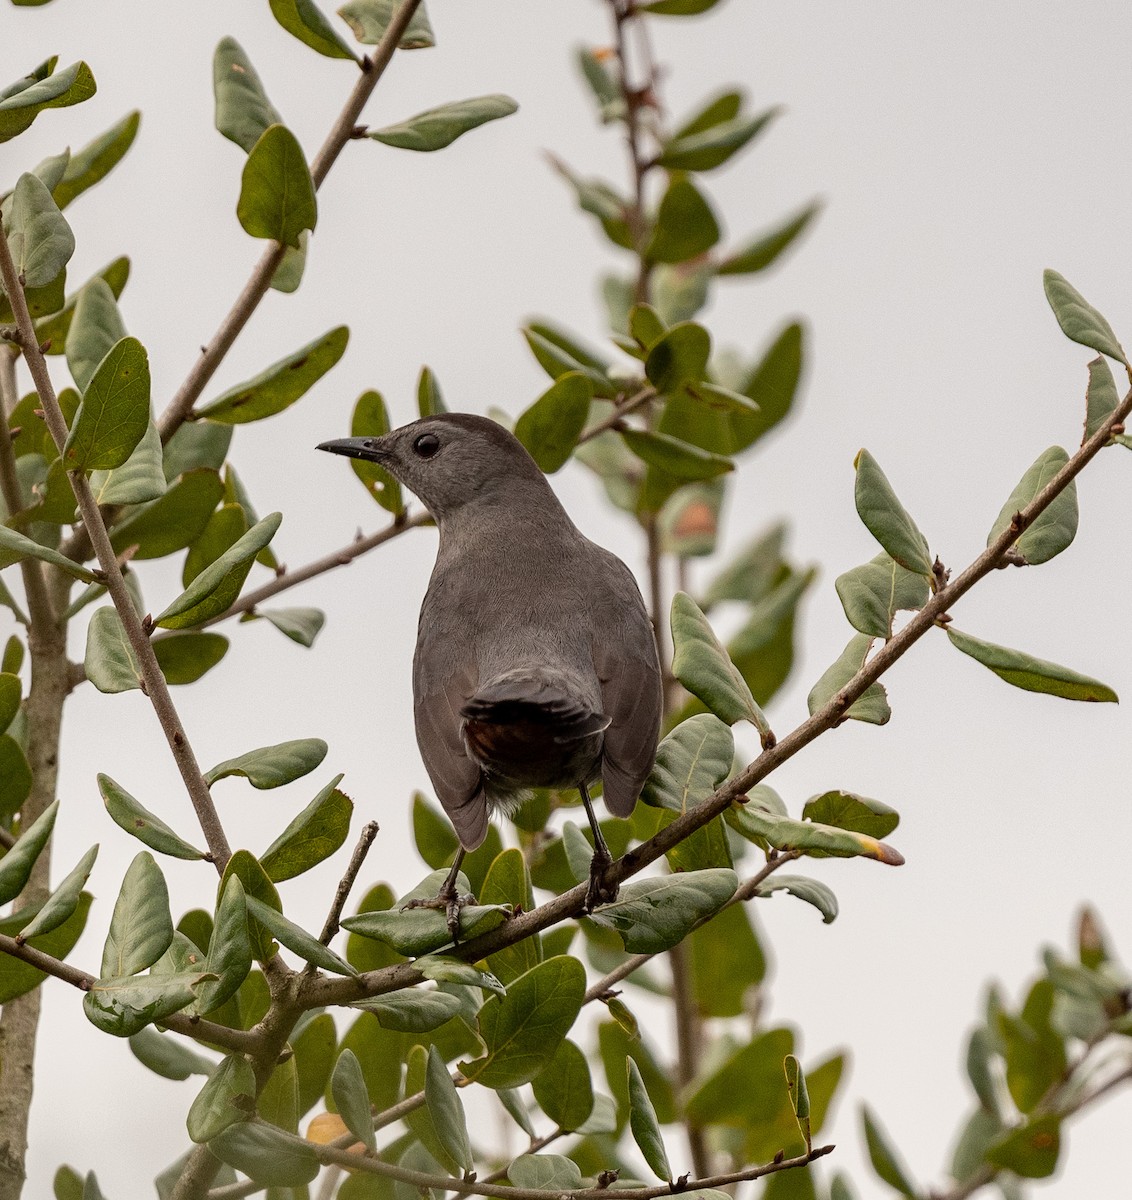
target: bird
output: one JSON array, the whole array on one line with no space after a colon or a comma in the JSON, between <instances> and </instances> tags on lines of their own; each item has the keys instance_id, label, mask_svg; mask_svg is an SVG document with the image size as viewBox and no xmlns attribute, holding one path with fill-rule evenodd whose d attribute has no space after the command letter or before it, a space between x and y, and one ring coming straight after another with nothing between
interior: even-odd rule
<instances>
[{"instance_id":1,"label":"bird","mask_svg":"<svg viewBox=\"0 0 1132 1200\"><path fill-rule=\"evenodd\" d=\"M483 843L492 812L513 813L535 787L579 790L595 846L584 905L586 913L617 898L618 886L605 878L612 859L594 813L589 788L600 779L604 805L613 816L629 817L655 762L662 710L661 672L654 630L633 573L617 556L585 537L572 521L532 457L513 434L490 418L464 412L431 415L376 437L353 437L323 442L318 449L378 464L419 498L438 526L439 542L434 568L421 605L412 674L415 732L424 766L461 845L434 905L445 909L450 930L457 937L460 907L471 899L458 894L457 876L463 857Z\"/></svg>"}]
</instances>

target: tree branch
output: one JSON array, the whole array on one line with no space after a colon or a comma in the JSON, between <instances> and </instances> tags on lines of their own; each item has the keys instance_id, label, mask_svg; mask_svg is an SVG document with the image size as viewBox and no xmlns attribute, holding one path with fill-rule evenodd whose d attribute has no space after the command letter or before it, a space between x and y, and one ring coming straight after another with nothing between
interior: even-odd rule
<instances>
[{"instance_id":1,"label":"tree branch","mask_svg":"<svg viewBox=\"0 0 1132 1200\"><path fill-rule=\"evenodd\" d=\"M384 528L364 537L358 537L347 546L332 552L294 571L283 570L275 579L243 595L224 612L202 623L196 628L205 628L246 612L252 612L261 603L296 585L341 566L348 565L360 556L411 529L431 524L432 519L428 512L423 512L409 516L404 513Z\"/></svg>"},{"instance_id":2,"label":"tree branch","mask_svg":"<svg viewBox=\"0 0 1132 1200\"><path fill-rule=\"evenodd\" d=\"M354 883L371 845L379 830L378 822L372 821L364 825L359 839L346 870L337 888L332 905L323 927L319 941L327 946L338 931L342 911Z\"/></svg>"},{"instance_id":3,"label":"tree branch","mask_svg":"<svg viewBox=\"0 0 1132 1200\"><path fill-rule=\"evenodd\" d=\"M83 521L102 570L103 577L141 670L143 687L152 704L192 802L217 870L222 872L231 851L210 794L177 713L149 639L133 607L101 513L85 472L69 471L69 476ZM47 426L61 454L69 432L34 332L34 328L5 233L0 228L0 273L16 319L19 341L40 398Z\"/></svg>"},{"instance_id":4,"label":"tree branch","mask_svg":"<svg viewBox=\"0 0 1132 1200\"><path fill-rule=\"evenodd\" d=\"M283 256L284 246L273 242L262 254L242 292L157 422L163 445L190 415L195 403L265 295ZM362 110L383 74L421 0L404 0L393 16L371 58L363 58L361 74L323 144L311 164L311 176L317 190L350 138Z\"/></svg>"}]
</instances>

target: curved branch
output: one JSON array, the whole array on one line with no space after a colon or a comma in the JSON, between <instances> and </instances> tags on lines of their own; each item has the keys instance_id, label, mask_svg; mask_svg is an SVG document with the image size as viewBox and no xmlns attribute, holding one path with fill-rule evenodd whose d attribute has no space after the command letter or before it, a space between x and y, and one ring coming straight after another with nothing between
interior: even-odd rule
<instances>
[{"instance_id":1,"label":"curved branch","mask_svg":"<svg viewBox=\"0 0 1132 1200\"><path fill-rule=\"evenodd\" d=\"M157 422L163 445L190 415L195 403L265 295L284 254L284 245L273 242L261 256L241 293ZM352 135L359 116L388 65L421 0L404 0L393 16L372 57L362 59L360 76L311 165L311 176L317 190Z\"/></svg>"}]
</instances>

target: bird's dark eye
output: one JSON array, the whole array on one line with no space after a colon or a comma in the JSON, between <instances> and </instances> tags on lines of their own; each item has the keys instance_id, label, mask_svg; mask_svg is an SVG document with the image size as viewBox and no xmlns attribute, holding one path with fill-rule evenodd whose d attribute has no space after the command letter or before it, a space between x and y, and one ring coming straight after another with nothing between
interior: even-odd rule
<instances>
[{"instance_id":1,"label":"bird's dark eye","mask_svg":"<svg viewBox=\"0 0 1132 1200\"><path fill-rule=\"evenodd\" d=\"M413 450L421 458L428 459L434 456L440 448L440 440L433 434L425 433L416 438L413 444Z\"/></svg>"}]
</instances>

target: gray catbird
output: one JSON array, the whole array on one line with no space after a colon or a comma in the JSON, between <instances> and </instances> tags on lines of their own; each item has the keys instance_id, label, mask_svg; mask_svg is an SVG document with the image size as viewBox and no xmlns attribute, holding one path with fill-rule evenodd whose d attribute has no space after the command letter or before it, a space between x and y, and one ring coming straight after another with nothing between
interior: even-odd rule
<instances>
[{"instance_id":1,"label":"gray catbird","mask_svg":"<svg viewBox=\"0 0 1132 1200\"><path fill-rule=\"evenodd\" d=\"M532 786L579 789L596 845L586 900L588 910L617 896L603 876L611 858L593 813L587 786L601 777L606 808L617 817L629 816L655 760L661 709L661 678L653 632L634 576L617 557L585 538L571 521L532 458L514 436L486 417L447 413L414 422L380 437L339 439L318 448L378 463L418 496L438 523L440 537L437 559L421 609L413 670L414 713L418 744L433 786L458 835L462 848L438 898L454 930L460 908L455 879L464 853L482 844L491 810L514 811Z\"/></svg>"}]
</instances>

